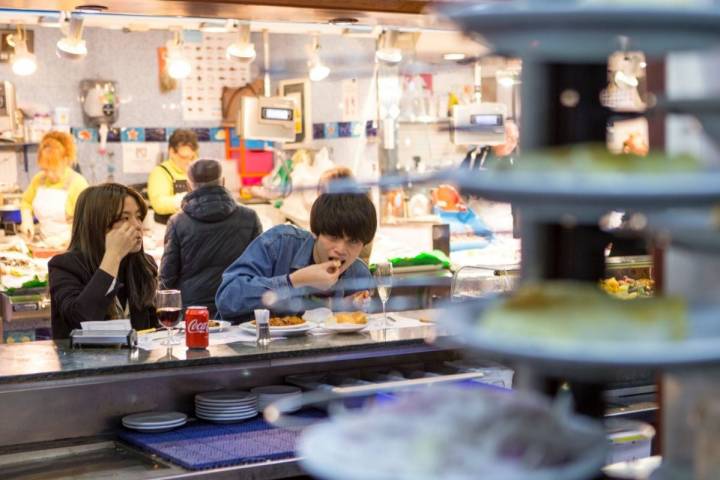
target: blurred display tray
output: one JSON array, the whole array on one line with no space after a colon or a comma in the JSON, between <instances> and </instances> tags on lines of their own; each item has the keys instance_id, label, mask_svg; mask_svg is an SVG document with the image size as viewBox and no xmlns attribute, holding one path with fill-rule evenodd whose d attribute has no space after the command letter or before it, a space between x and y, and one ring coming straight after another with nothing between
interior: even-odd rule
<instances>
[{"instance_id":1,"label":"blurred display tray","mask_svg":"<svg viewBox=\"0 0 720 480\"><path fill-rule=\"evenodd\" d=\"M697 304L688 306L687 336L684 340L648 341L638 338L619 341L598 341L579 338L573 343L555 343L542 338L516 337L510 338L506 335L499 335L483 327L482 315L498 298L469 301L448 307L436 320L438 327L447 331L451 335L438 338L437 343L449 343L462 345L481 354L485 358L512 365L527 365L547 375L579 380L604 379L616 377L619 370L643 368L654 371L669 370L720 363L720 309L719 305Z\"/></svg>"},{"instance_id":2,"label":"blurred display tray","mask_svg":"<svg viewBox=\"0 0 720 480\"><path fill-rule=\"evenodd\" d=\"M720 234L719 213L708 210L684 209L677 209L648 215L648 224L651 231L674 245L708 253L720 254Z\"/></svg>"},{"instance_id":3,"label":"blurred display tray","mask_svg":"<svg viewBox=\"0 0 720 480\"><path fill-rule=\"evenodd\" d=\"M671 51L705 49L720 41L720 8L703 0L690 0L682 2L640 1L618 2L570 0L564 1L529 0L522 2L503 2L454 5L443 9L444 13L464 30L481 34L484 41L491 43L493 52L514 56L521 55L553 60L586 61L593 59L606 61L608 55L623 48L620 38L625 37L633 50L639 50L650 56L663 56Z\"/></svg>"},{"instance_id":4,"label":"blurred display tray","mask_svg":"<svg viewBox=\"0 0 720 480\"><path fill-rule=\"evenodd\" d=\"M614 209L631 209L653 211L676 207L708 207L720 202L720 170L702 170L690 173L621 173L575 172L558 170L550 171L516 171L446 172L446 179L458 185L465 194L474 194L489 200L512 203L533 208L532 216L551 215L567 212L578 213L585 211L595 215Z\"/></svg>"}]
</instances>

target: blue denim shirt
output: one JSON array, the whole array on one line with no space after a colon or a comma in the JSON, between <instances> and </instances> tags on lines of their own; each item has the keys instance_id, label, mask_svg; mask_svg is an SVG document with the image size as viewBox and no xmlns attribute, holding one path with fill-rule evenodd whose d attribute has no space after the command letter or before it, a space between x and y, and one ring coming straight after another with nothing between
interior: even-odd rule
<instances>
[{"instance_id":1,"label":"blue denim shirt","mask_svg":"<svg viewBox=\"0 0 720 480\"><path fill-rule=\"evenodd\" d=\"M309 232L290 225L279 225L270 229L255 239L247 248L242 255L231 264L222 275L222 281L216 295L216 304L219 315L224 319L247 318L256 308L267 308L277 313L301 312L324 304L312 298L316 295L324 295L319 290L309 287L293 288L289 282L289 274L297 270L313 264L313 249L315 242L314 236ZM332 297L341 298L355 292L372 288L372 277L368 268L362 260L357 259L342 275L333 289ZM263 303L263 295L272 291L277 295L277 299L270 307Z\"/></svg>"}]
</instances>

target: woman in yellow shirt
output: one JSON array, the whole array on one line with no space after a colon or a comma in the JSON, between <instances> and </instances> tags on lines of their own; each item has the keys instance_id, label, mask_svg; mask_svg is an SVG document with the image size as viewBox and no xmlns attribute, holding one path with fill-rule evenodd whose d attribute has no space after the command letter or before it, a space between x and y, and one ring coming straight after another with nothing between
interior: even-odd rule
<instances>
[{"instance_id":1,"label":"woman in yellow shirt","mask_svg":"<svg viewBox=\"0 0 720 480\"><path fill-rule=\"evenodd\" d=\"M70 168L76 160L76 148L72 135L62 132L52 131L44 135L38 148L38 164L41 170L32 179L22 198L22 219L21 232L31 238L34 232L33 215L37 218L39 231L46 242L55 246L64 246L69 241L72 218L78 196L88 185L87 179Z\"/></svg>"}]
</instances>

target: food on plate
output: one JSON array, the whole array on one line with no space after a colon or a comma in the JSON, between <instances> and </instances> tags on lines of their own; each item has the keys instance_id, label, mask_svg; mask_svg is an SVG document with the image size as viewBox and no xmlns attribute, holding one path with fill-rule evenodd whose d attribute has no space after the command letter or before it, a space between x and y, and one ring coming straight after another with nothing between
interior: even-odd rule
<instances>
[{"instance_id":1,"label":"food on plate","mask_svg":"<svg viewBox=\"0 0 720 480\"><path fill-rule=\"evenodd\" d=\"M283 317L270 317L269 322L270 327L294 327L303 325L307 322L301 318L297 316L287 316ZM255 320L249 322L253 325L255 325Z\"/></svg>"},{"instance_id":2,"label":"food on plate","mask_svg":"<svg viewBox=\"0 0 720 480\"><path fill-rule=\"evenodd\" d=\"M618 280L613 276L600 282L601 287L605 292L610 294L617 298L624 299L632 299L640 297L648 297L653 296L655 281L648 278L634 279L627 277Z\"/></svg>"},{"instance_id":3,"label":"food on plate","mask_svg":"<svg viewBox=\"0 0 720 480\"><path fill-rule=\"evenodd\" d=\"M340 416L307 429L301 438L299 452L309 472L315 474L333 471L333 478L362 478L406 480L453 479L497 479L510 480L539 478L548 479L589 478L604 464L607 442L602 425L587 419L554 411L551 405L540 397L523 392L508 393L476 389L437 386L432 388L398 395L398 400L388 404L380 404L358 413Z\"/></svg>"},{"instance_id":4,"label":"food on plate","mask_svg":"<svg viewBox=\"0 0 720 480\"><path fill-rule=\"evenodd\" d=\"M208 323L208 327L211 328L220 327L221 323L215 320L209 320Z\"/></svg>"},{"instance_id":5,"label":"food on plate","mask_svg":"<svg viewBox=\"0 0 720 480\"><path fill-rule=\"evenodd\" d=\"M514 165L515 170L542 171L560 171L570 174L579 172L588 173L635 173L668 175L679 172L695 172L699 170L700 163L696 157L686 154L669 155L662 152L651 152L645 156L629 154L614 154L608 151L605 145L584 144L567 147L560 147L524 154Z\"/></svg>"},{"instance_id":6,"label":"food on plate","mask_svg":"<svg viewBox=\"0 0 720 480\"><path fill-rule=\"evenodd\" d=\"M367 316L364 312L360 311L354 312L338 312L334 314L334 319L330 318L329 323L346 324L364 325L368 323Z\"/></svg>"},{"instance_id":7,"label":"food on plate","mask_svg":"<svg viewBox=\"0 0 720 480\"><path fill-rule=\"evenodd\" d=\"M682 299L673 297L641 298L632 302L623 301L607 295L594 285L567 281L553 281L522 286L507 299L486 310L481 319L482 332L504 337L512 337L519 340L534 339L558 343L573 343L584 342L588 344L605 341L644 342L678 340L686 337L686 304Z\"/></svg>"}]
</instances>

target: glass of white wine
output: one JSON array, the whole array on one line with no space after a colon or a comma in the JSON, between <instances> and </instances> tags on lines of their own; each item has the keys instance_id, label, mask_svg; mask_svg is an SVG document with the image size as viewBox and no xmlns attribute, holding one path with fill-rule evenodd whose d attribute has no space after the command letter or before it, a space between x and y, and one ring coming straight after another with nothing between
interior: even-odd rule
<instances>
[{"instance_id":1,"label":"glass of white wine","mask_svg":"<svg viewBox=\"0 0 720 480\"><path fill-rule=\"evenodd\" d=\"M386 304L390 296L392 285L393 268L391 263L387 262L381 262L376 265L376 268L374 273L378 295L381 301L383 310L383 327L388 327L388 322L386 308Z\"/></svg>"}]
</instances>

